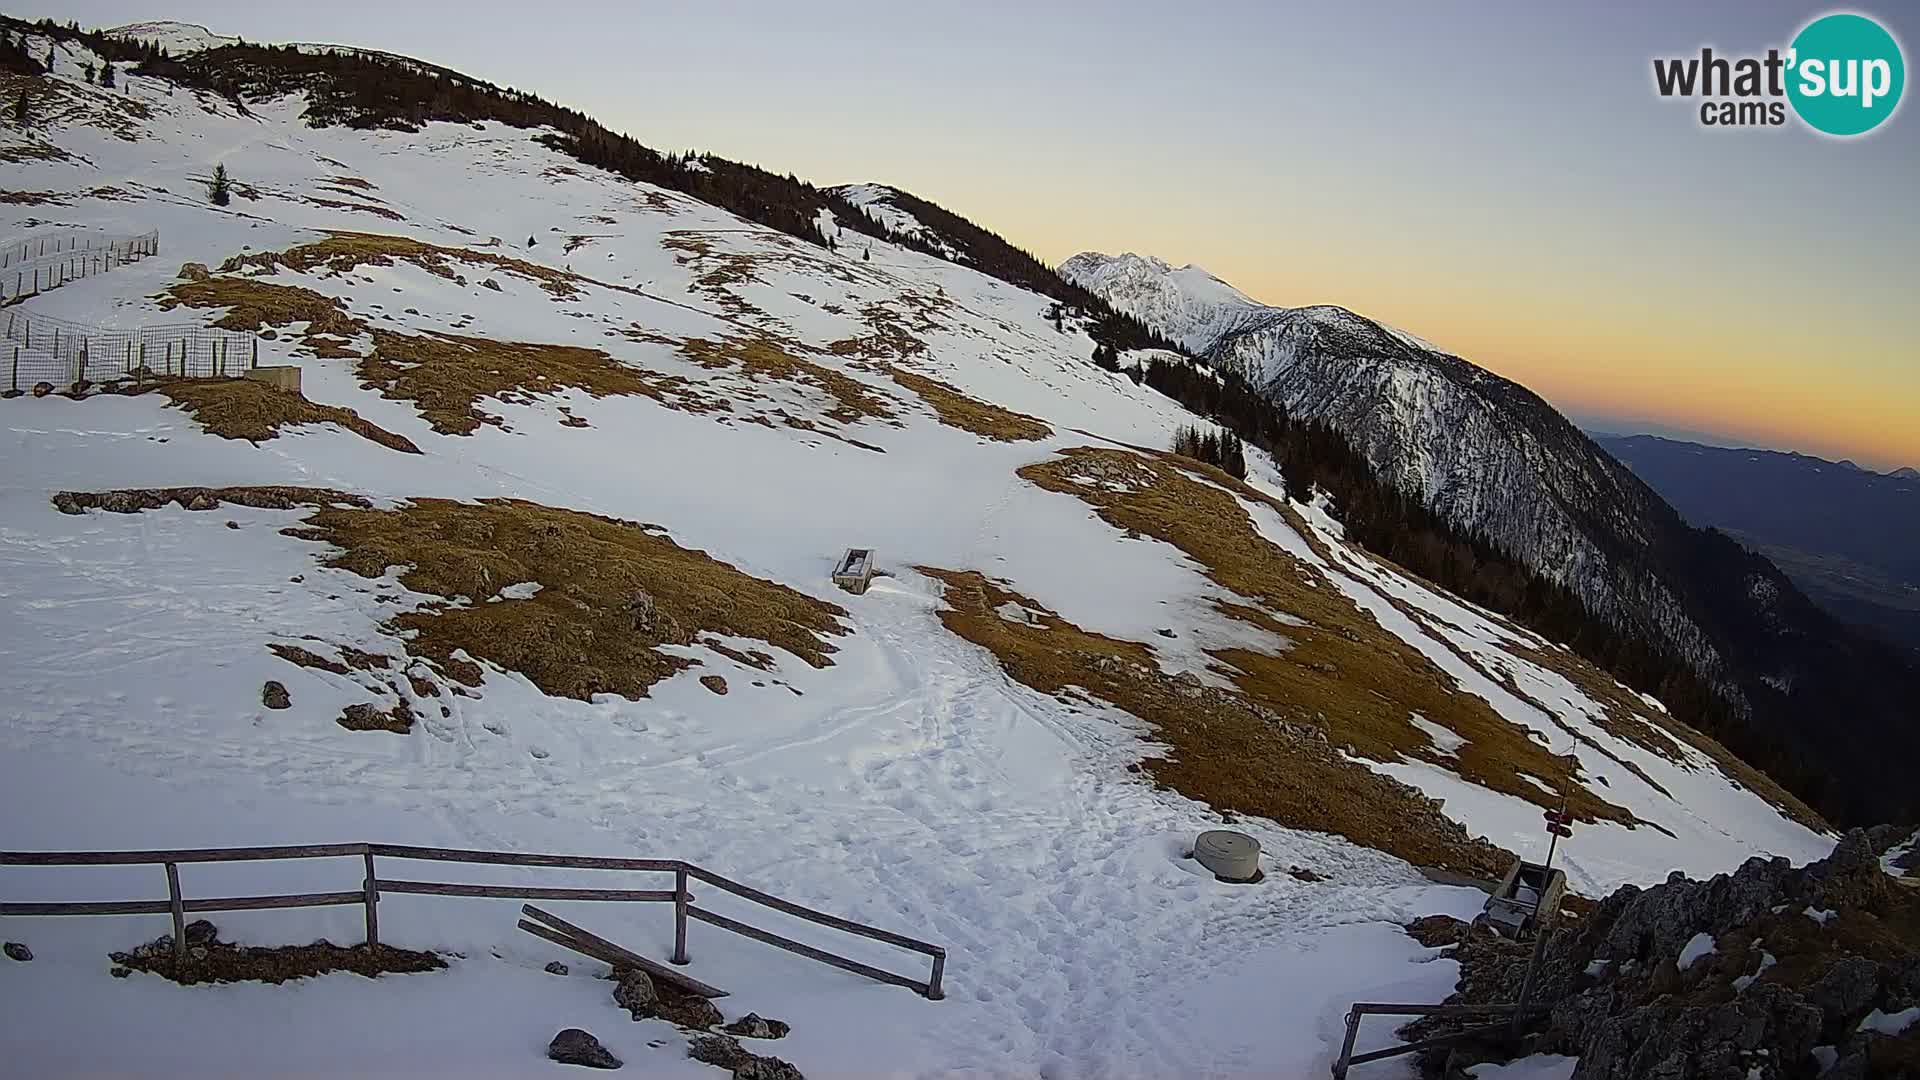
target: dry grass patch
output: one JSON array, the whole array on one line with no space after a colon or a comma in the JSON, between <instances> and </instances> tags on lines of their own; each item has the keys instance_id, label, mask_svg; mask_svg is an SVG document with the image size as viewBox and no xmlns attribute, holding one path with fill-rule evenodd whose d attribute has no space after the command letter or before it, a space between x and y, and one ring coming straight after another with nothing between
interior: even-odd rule
<instances>
[{"instance_id":1,"label":"dry grass patch","mask_svg":"<svg viewBox=\"0 0 1920 1080\"><path fill-rule=\"evenodd\" d=\"M136 513L173 504L192 511L212 510L223 504L265 509L287 509L336 505L367 507L372 503L362 496L333 489L265 485L255 486L124 489L95 492L61 491L51 497L52 504L63 513L80 514L95 509L117 513Z\"/></svg>"},{"instance_id":2,"label":"dry grass patch","mask_svg":"<svg viewBox=\"0 0 1920 1080\"><path fill-rule=\"evenodd\" d=\"M1107 523L1170 543L1203 565L1214 582L1271 610L1303 619L1307 625L1283 627L1287 648L1275 655L1238 647L1213 651L1248 698L1293 720L1322 727L1333 741L1362 756L1386 762L1414 758L1434 763L1473 783L1552 809L1564 803L1579 818L1634 824L1632 813L1595 795L1579 778L1577 758L1553 754L1525 729L1502 718L1484 699L1461 690L1450 675L1384 628L1305 565L1259 535L1246 511L1225 488L1242 485L1210 466L1111 449L1081 448L1020 470L1020 475L1044 489L1071 494L1092 505ZM1469 742L1445 754L1410 719L1414 713L1455 732ZM1522 777L1524 772L1550 787L1551 795Z\"/></svg>"},{"instance_id":3,"label":"dry grass patch","mask_svg":"<svg viewBox=\"0 0 1920 1080\"><path fill-rule=\"evenodd\" d=\"M363 324L351 315L341 301L301 287L272 284L245 278L208 276L175 283L157 299L165 311L182 306L211 309L228 308L227 313L211 324L215 327L239 331L257 331L265 327L282 327L300 323L309 324L306 333L310 342L315 334L350 340L363 332Z\"/></svg>"},{"instance_id":4,"label":"dry grass patch","mask_svg":"<svg viewBox=\"0 0 1920 1080\"><path fill-rule=\"evenodd\" d=\"M327 658L301 646L284 643L270 642L267 647L275 656L301 667L315 670L319 670L342 676L349 676L349 668L344 663Z\"/></svg>"},{"instance_id":5,"label":"dry grass patch","mask_svg":"<svg viewBox=\"0 0 1920 1080\"><path fill-rule=\"evenodd\" d=\"M697 550L685 549L646 525L514 500L470 503L425 498L391 510L325 508L313 514L299 535L339 547L326 564L377 579L393 566L405 567L399 580L411 590L443 597L450 603L395 615L387 629L407 639L408 649L468 686L478 683L480 671L457 652L523 674L548 694L586 700L601 692L641 698L653 684L696 662L661 650L662 645L696 646L704 634L753 639L785 649L816 667L828 667L844 609L746 574ZM526 599L491 599L505 586L536 581L543 587Z\"/></svg>"},{"instance_id":6,"label":"dry grass patch","mask_svg":"<svg viewBox=\"0 0 1920 1080\"><path fill-rule=\"evenodd\" d=\"M887 373L899 384L917 394L933 408L941 422L999 442L1042 440L1052 435L1052 429L1037 419L971 397L943 382L887 364Z\"/></svg>"},{"instance_id":7,"label":"dry grass patch","mask_svg":"<svg viewBox=\"0 0 1920 1080\"><path fill-rule=\"evenodd\" d=\"M331 423L388 448L407 453L421 453L418 447L406 438L372 424L348 408L313 403L300 395L280 390L265 383L249 379L181 380L163 382L156 388L179 408L188 412L211 433L230 439L244 439L255 443L276 438L282 428L307 424Z\"/></svg>"},{"instance_id":8,"label":"dry grass patch","mask_svg":"<svg viewBox=\"0 0 1920 1080\"><path fill-rule=\"evenodd\" d=\"M690 412L727 411L728 403L703 392L693 380L623 365L601 350L572 346L514 342L440 333L410 335L377 329L373 331L374 351L359 362L358 373L364 382L390 399L412 401L436 431L446 434L471 434L483 424L503 425L502 418L479 409L480 400L487 398L515 404L573 387L596 397L631 394L649 397L668 407Z\"/></svg>"},{"instance_id":9,"label":"dry grass patch","mask_svg":"<svg viewBox=\"0 0 1920 1080\"><path fill-rule=\"evenodd\" d=\"M335 722L341 727L350 731L381 731L397 734L408 734L413 727L414 717L409 704L403 699L394 705L383 709L371 703L359 703L347 706Z\"/></svg>"},{"instance_id":10,"label":"dry grass patch","mask_svg":"<svg viewBox=\"0 0 1920 1080\"><path fill-rule=\"evenodd\" d=\"M577 295L582 278L560 270L489 252L445 247L401 236L342 231L333 231L325 239L280 252L264 252L235 256L221 265L221 271L232 272L250 268L270 273L282 267L301 273L319 269L342 274L362 265L390 266L397 262L409 262L441 277L463 283L465 279L455 268L455 264L484 265L534 282L556 297L569 298Z\"/></svg>"},{"instance_id":11,"label":"dry grass patch","mask_svg":"<svg viewBox=\"0 0 1920 1080\"><path fill-rule=\"evenodd\" d=\"M304 199L309 204L325 208L367 213L392 221L406 221L403 215L389 208L362 202L331 199L309 196Z\"/></svg>"},{"instance_id":12,"label":"dry grass patch","mask_svg":"<svg viewBox=\"0 0 1920 1080\"><path fill-rule=\"evenodd\" d=\"M709 369L737 369L754 377L809 385L831 397L835 403L824 415L839 424L853 424L865 418L888 420L895 415L885 396L846 374L796 355L794 351L769 335L758 334L733 336L718 339L692 338L677 343L682 357Z\"/></svg>"},{"instance_id":13,"label":"dry grass patch","mask_svg":"<svg viewBox=\"0 0 1920 1080\"><path fill-rule=\"evenodd\" d=\"M977 573L920 568L947 584L941 620L948 630L991 651L1014 679L1036 690L1069 699L1082 693L1125 710L1152 725L1154 737L1170 746L1168 756L1147 761L1144 768L1158 782L1219 809L1268 817L1287 827L1335 833L1418 864L1448 868L1480 877L1499 877L1511 857L1495 846L1472 838L1420 792L1343 757L1317 727L1291 722L1251 697L1160 674L1148 646L1087 631ZM1017 604L1027 612L1022 621L1002 617L1007 604Z\"/></svg>"},{"instance_id":14,"label":"dry grass patch","mask_svg":"<svg viewBox=\"0 0 1920 1080\"><path fill-rule=\"evenodd\" d=\"M381 945L337 946L323 940L309 945L268 947L242 946L213 939L212 925L201 920L187 926L187 939L193 946L184 965L178 964L170 940L151 942L127 952L111 952L110 959L115 965L152 974L186 985L251 981L278 984L289 980L339 972L352 972L370 978L384 974L429 972L446 968L446 962L437 954ZM206 937L195 937L199 927L206 927Z\"/></svg>"}]
</instances>

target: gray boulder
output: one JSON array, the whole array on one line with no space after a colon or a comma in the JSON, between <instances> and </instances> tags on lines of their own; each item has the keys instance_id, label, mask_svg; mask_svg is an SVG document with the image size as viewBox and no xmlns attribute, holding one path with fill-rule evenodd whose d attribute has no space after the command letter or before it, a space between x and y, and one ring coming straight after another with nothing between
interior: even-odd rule
<instances>
[{"instance_id":1,"label":"gray boulder","mask_svg":"<svg viewBox=\"0 0 1920 1080\"><path fill-rule=\"evenodd\" d=\"M557 1062L601 1069L618 1069L624 1063L609 1051L590 1033L578 1028L569 1028L561 1031L552 1039L547 1050L547 1056Z\"/></svg>"},{"instance_id":2,"label":"gray boulder","mask_svg":"<svg viewBox=\"0 0 1920 1080\"><path fill-rule=\"evenodd\" d=\"M645 972L637 969L622 969L616 973L617 984L613 994L613 999L617 1005L628 1010L635 1021L655 1017L659 1003L659 995L650 978Z\"/></svg>"},{"instance_id":3,"label":"gray boulder","mask_svg":"<svg viewBox=\"0 0 1920 1080\"><path fill-rule=\"evenodd\" d=\"M777 1039L785 1037L790 1032L790 1026L782 1021L763 1018L756 1013L750 1013L745 1016L724 1026L722 1030L732 1035L746 1038L769 1039Z\"/></svg>"}]
</instances>

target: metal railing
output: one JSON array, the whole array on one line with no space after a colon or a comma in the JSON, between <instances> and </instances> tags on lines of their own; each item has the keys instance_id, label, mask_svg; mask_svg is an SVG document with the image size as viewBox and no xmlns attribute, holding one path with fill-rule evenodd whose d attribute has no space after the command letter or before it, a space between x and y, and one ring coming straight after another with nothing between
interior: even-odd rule
<instances>
[{"instance_id":1,"label":"metal railing","mask_svg":"<svg viewBox=\"0 0 1920 1080\"><path fill-rule=\"evenodd\" d=\"M1538 1004L1443 1005L1355 1003L1347 1013L1345 1034L1341 1052L1331 1069L1334 1080L1345 1080L1351 1066L1436 1048L1479 1037L1491 1036L1504 1031L1511 1032L1517 1019L1538 1012L1548 1011L1551 1006ZM1359 1054L1353 1053L1362 1017L1368 1015L1383 1015L1423 1017L1432 1016L1453 1018L1502 1017L1497 1022Z\"/></svg>"},{"instance_id":2,"label":"metal railing","mask_svg":"<svg viewBox=\"0 0 1920 1080\"><path fill-rule=\"evenodd\" d=\"M377 906L382 893L468 897L673 903L675 910L674 964L690 963L686 942L689 918L879 981L908 988L932 1000L942 999L945 950L939 946L808 908L763 892L682 860L599 857L452 849L372 843L166 850L49 852L0 851L0 866L42 866L162 865L166 870L167 899L97 902L0 902L0 916L41 916L171 914L176 962L186 961L185 913L347 905L364 906L367 946L379 946ZM328 892L188 899L183 893L177 868L183 863L237 862L332 857L360 858L365 872L359 889ZM924 982L834 954L694 905L688 880L696 879L746 900L822 926L931 957L930 977ZM378 877L375 857L483 864L673 873L675 886L669 891L430 882Z\"/></svg>"},{"instance_id":3,"label":"metal railing","mask_svg":"<svg viewBox=\"0 0 1920 1080\"><path fill-rule=\"evenodd\" d=\"M135 236L109 236L86 233L52 234L6 242L0 249L0 301L16 300L55 288L68 282L106 272L122 265L158 253L158 231L154 230Z\"/></svg>"},{"instance_id":4,"label":"metal railing","mask_svg":"<svg viewBox=\"0 0 1920 1080\"><path fill-rule=\"evenodd\" d=\"M253 333L220 329L196 323L152 324L129 328L101 328L28 312L18 305L0 311L0 362L0 377L10 391L22 391L42 381L61 389L84 382L101 382L125 378L239 376L258 363L258 339Z\"/></svg>"}]
</instances>

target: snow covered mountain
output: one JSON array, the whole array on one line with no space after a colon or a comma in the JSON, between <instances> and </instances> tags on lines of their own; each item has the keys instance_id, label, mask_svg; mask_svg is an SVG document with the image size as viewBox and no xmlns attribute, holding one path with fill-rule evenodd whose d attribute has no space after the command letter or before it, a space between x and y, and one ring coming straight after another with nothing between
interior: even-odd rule
<instances>
[{"instance_id":1,"label":"snow covered mountain","mask_svg":"<svg viewBox=\"0 0 1920 1080\"><path fill-rule=\"evenodd\" d=\"M1269 462L1244 481L1156 450L1196 418L1148 387L1094 365L1089 334L1048 314L1056 299L876 235L819 193L721 161L625 157L529 100L462 79L422 84L432 65L215 46L189 65L123 68L112 90L85 80L110 42L8 23L53 73L0 71L0 95L28 94L34 122L1 132L0 251L81 250L158 230L159 255L95 266L5 307L21 392L0 405L0 850L127 849L359 841L687 859L789 900L942 943L948 996L938 1003L699 924L690 973L729 988L728 1019L750 1009L794 1025L773 1050L811 1075L1186 1075L1208 1069L1293 1076L1324 1071L1350 1000L1444 997L1458 968L1401 931L1419 915L1474 913L1484 897L1419 871L1486 877L1542 845L1541 810L1566 806L1580 823L1560 858L1581 893L1727 869L1760 852L1814 859L1833 845L1818 816L1718 745L1559 645L1450 596L1350 544L1322 501L1291 501ZM686 1057L690 1033L659 1018L633 1023L597 979L546 975L560 951L515 930L517 901L394 895L379 904L382 942L446 955L444 972L184 990L144 971L114 979L108 957L161 933L166 915L3 920L37 958L0 965L0 1059L22 1075L529 1074L556 1028L586 1026L620 1056L667 1077L723 1075ZM182 868L188 897L361 888L358 866L295 860ZM152 900L158 869L0 866L8 901ZM257 945L362 940L360 910L346 906L215 914L224 938ZM1222 884L1187 857L1197 831L1229 823L1262 842L1263 882ZM594 931L660 958L673 937L659 904L569 906ZM701 890L700 904L886 968L901 955ZM745 189L807 207L814 241L717 206ZM829 578L847 547L872 548L884 573L857 596ZM609 882L481 867L471 880L551 887ZM231 375L251 351L297 394ZM586 156L655 171L659 184L587 165ZM231 179L224 206L208 197L215 167Z\"/></svg>"},{"instance_id":2,"label":"snow covered mountain","mask_svg":"<svg viewBox=\"0 0 1920 1080\"><path fill-rule=\"evenodd\" d=\"M1384 480L1469 534L1483 538L1552 582L1569 587L1598 618L1685 660L1733 713L1742 751L1769 754L1768 767L1806 765L1805 791L1819 785L1855 821L1909 815L1916 809L1910 797L1886 795L1897 784L1849 784L1839 779L1873 770L1888 745L1920 750L1912 702L1920 677L1911 660L1852 634L1818 609L1776 567L1714 533L1692 529L1662 498L1536 394L1414 336L1335 306L1282 308L1259 304L1198 267L1173 268L1159 259L1088 252L1063 262L1060 274L1250 385L1293 415L1325 421L1353 442ZM1844 713L1852 737L1838 742L1829 738L1828 715Z\"/></svg>"},{"instance_id":3,"label":"snow covered mountain","mask_svg":"<svg viewBox=\"0 0 1920 1080\"><path fill-rule=\"evenodd\" d=\"M1114 257L1088 252L1063 262L1060 273L1279 402L1292 414L1325 419L1350 436L1389 481L1466 529L1484 535L1558 583L1570 586L1604 616L1628 621L1680 649L1708 676L1718 675L1722 660L1662 580L1609 559L1609 553L1643 549L1651 543L1648 521L1657 499L1545 403L1521 387L1407 335L1337 306L1278 308L1258 303L1199 267L1173 268L1161 260L1129 254Z\"/></svg>"}]
</instances>

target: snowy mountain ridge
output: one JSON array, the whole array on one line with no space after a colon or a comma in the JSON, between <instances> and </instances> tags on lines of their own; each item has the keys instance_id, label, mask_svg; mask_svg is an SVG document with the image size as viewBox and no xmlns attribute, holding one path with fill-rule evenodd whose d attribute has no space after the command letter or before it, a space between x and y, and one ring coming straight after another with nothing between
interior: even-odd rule
<instances>
[{"instance_id":1,"label":"snowy mountain ridge","mask_svg":"<svg viewBox=\"0 0 1920 1080\"><path fill-rule=\"evenodd\" d=\"M1913 707L1920 671L1912 656L1840 624L1808 600L1779 568L1713 531L1692 528L1666 501L1535 393L1416 338L1340 308L1279 308L1228 301L1211 277L1140 259L1087 253L1062 264L1063 276L1193 349L1211 365L1239 376L1292 415L1325 421L1362 451L1380 478L1463 531L1490 543L1551 582L1569 588L1593 616L1660 652L1683 659L1727 717L1722 737L1782 775L1798 775L1796 791L1822 793L1828 812L1860 822L1902 817L1916 811L1912 796L1895 794L1894 774L1860 784L1886 767L1885 747L1920 748ZM1839 741L1821 735L1837 713L1853 734Z\"/></svg>"},{"instance_id":2,"label":"snowy mountain ridge","mask_svg":"<svg viewBox=\"0 0 1920 1080\"><path fill-rule=\"evenodd\" d=\"M1548 406L1522 388L1346 309L1330 306L1278 308L1258 303L1208 273L1190 266L1176 271L1160 260L1082 253L1063 262L1060 273L1276 400L1292 414L1328 420L1354 440L1389 481L1454 522L1500 544L1553 581L1572 587L1604 614L1633 620L1692 656L1705 674L1717 672L1720 658L1704 636L1679 613L1679 604L1659 581L1633 577L1614 566L1586 525L1569 513L1569 504L1613 516L1613 524L1633 539L1641 498L1628 472L1612 463Z\"/></svg>"},{"instance_id":3,"label":"snowy mountain ridge","mask_svg":"<svg viewBox=\"0 0 1920 1080\"><path fill-rule=\"evenodd\" d=\"M1726 751L1555 643L1448 595L1349 544L1322 501L1291 501L1269 461L1245 480L1155 450L1198 419L1148 387L1094 365L1092 338L1049 317L1050 297L864 233L824 248L675 191L586 166L546 130L487 120L329 126L300 86L235 102L129 69L111 90L81 77L101 57L28 28L32 53L57 52L54 74L0 76L61 107L0 138L12 166L0 233L161 234L161 254L31 296L8 313L108 330L198 323L256 336L262 366L298 369L298 396L246 379L157 377L126 352L79 369L29 352L22 394L0 402L0 748L0 849L107 849L362 841L687 859L798 903L941 943L948 999L937 1003L700 925L689 972L735 992L723 1005L792 1023L774 1050L811 1075L1186 1075L1201 1067L1302 1076L1325 1071L1350 1000L1444 997L1458 967L1402 932L1414 917L1478 911L1478 890L1433 884L1420 867L1487 876L1542 845L1541 810L1567 805L1580 824L1558 859L1580 892L1727 869L1762 851L1813 859L1833 846L1819 819ZM549 976L557 951L515 930L517 902L399 895L380 903L382 941L448 955L445 972L183 990L147 973L113 979L106 958L162 932L164 915L8 921L37 960L0 965L0 1054L25 1074L254 1075L287 1070L526 1075L556 1028L585 1025L621 1056L665 1077L722 1076L686 1056L688 1032L616 1009L594 964ZM359 870L302 859L260 867L184 867L188 896L357 889ZM8 900L148 899L156 870L4 868ZM220 913L223 937L251 944L362 940L357 907ZM1261 841L1264 881L1226 885L1186 858L1198 830L1230 825ZM581 923L650 956L666 956L672 927L659 905L602 904ZM702 894L700 904L886 968L898 954ZM856 596L829 581L841 551L871 547L885 573ZM548 886L608 881L475 870L472 880ZM234 179L228 206L208 201L214 164Z\"/></svg>"}]
</instances>

